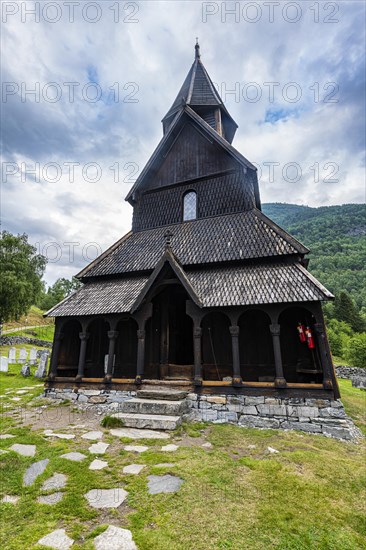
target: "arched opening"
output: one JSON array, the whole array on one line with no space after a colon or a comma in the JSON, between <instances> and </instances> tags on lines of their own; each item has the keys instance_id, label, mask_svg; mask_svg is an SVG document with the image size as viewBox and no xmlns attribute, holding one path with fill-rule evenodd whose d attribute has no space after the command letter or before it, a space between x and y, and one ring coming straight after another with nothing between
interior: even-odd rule
<instances>
[{"instance_id":1,"label":"arched opening","mask_svg":"<svg viewBox=\"0 0 366 550\"><path fill-rule=\"evenodd\" d=\"M194 191L189 191L184 194L183 199L183 221L188 221L197 219L197 193Z\"/></svg>"},{"instance_id":2,"label":"arched opening","mask_svg":"<svg viewBox=\"0 0 366 550\"><path fill-rule=\"evenodd\" d=\"M258 309L253 309L247 311L241 315L238 324L240 330L239 335L240 366L242 381L274 382L275 378L275 364L272 338L269 327L271 321L268 315L264 312Z\"/></svg>"},{"instance_id":3,"label":"arched opening","mask_svg":"<svg viewBox=\"0 0 366 550\"><path fill-rule=\"evenodd\" d=\"M79 321L75 319L67 321L62 327L61 331L63 334L63 338L60 345L58 361L57 362L57 376L64 377L75 377L77 373L80 349L80 340L79 333L82 332L82 327Z\"/></svg>"},{"instance_id":4,"label":"arched opening","mask_svg":"<svg viewBox=\"0 0 366 550\"><path fill-rule=\"evenodd\" d=\"M130 318L120 319L117 325L116 329L119 333L116 341L115 350L115 356L113 374L113 378L127 378L131 379L136 377L137 361L137 336L138 324L134 319Z\"/></svg>"},{"instance_id":5,"label":"arched opening","mask_svg":"<svg viewBox=\"0 0 366 550\"><path fill-rule=\"evenodd\" d=\"M316 341L314 328L315 318L307 309L300 307L291 307L284 310L279 317L279 322L281 330L280 335L282 362L283 364L284 376L287 382L298 383L322 383L322 370L319 349ZM303 335L299 333L299 327L301 332L308 333Z\"/></svg>"},{"instance_id":6,"label":"arched opening","mask_svg":"<svg viewBox=\"0 0 366 550\"><path fill-rule=\"evenodd\" d=\"M181 284L170 278L169 283L162 281L161 288L152 300L153 308L153 314L146 324L145 372L144 377L154 379L193 379L193 323L191 319L186 313L186 301L188 297L187 293Z\"/></svg>"},{"instance_id":7,"label":"arched opening","mask_svg":"<svg viewBox=\"0 0 366 550\"><path fill-rule=\"evenodd\" d=\"M230 321L225 314L218 312L214 312L205 316L202 322L202 368L204 380L222 380L226 377L233 377L232 344L230 330Z\"/></svg>"},{"instance_id":8,"label":"arched opening","mask_svg":"<svg viewBox=\"0 0 366 550\"><path fill-rule=\"evenodd\" d=\"M105 358L108 353L109 342L108 338L109 324L105 320L100 318L101 319L96 319L91 322L87 329L89 336L87 343L85 366L85 378L104 378L105 372Z\"/></svg>"}]
</instances>

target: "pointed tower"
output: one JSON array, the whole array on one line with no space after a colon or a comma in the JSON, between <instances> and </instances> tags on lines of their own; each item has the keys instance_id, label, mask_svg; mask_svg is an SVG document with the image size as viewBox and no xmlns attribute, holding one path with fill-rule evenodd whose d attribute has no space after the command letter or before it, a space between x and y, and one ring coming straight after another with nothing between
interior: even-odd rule
<instances>
[{"instance_id":1,"label":"pointed tower","mask_svg":"<svg viewBox=\"0 0 366 550\"><path fill-rule=\"evenodd\" d=\"M194 62L173 104L163 120L163 137L126 198L134 208L132 230L77 275L85 286L53 308L48 314L56 317L56 333L49 380L50 386L70 380L82 385L97 384L124 391L134 389L133 384L173 386L202 394L239 395L275 395L280 399L314 397L332 399L339 394L324 326L321 302L333 297L306 269L308 249L262 213L255 166L233 147L232 142L237 126L225 107L202 63L197 42ZM233 422L235 414L226 413ZM210 418L218 418L215 409Z\"/></svg>"},{"instance_id":2,"label":"pointed tower","mask_svg":"<svg viewBox=\"0 0 366 550\"><path fill-rule=\"evenodd\" d=\"M195 47L195 58L192 66L176 98L168 112L162 120L164 133L166 133L176 116L187 104L208 124L230 143L232 143L236 130L238 127L236 123L228 112L201 60L200 49L198 38Z\"/></svg>"}]
</instances>

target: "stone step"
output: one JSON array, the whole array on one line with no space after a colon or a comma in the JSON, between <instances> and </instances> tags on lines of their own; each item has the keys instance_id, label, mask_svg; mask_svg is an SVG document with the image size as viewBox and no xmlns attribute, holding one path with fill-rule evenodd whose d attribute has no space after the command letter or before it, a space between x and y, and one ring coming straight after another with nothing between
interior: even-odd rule
<instances>
[{"instance_id":1,"label":"stone step","mask_svg":"<svg viewBox=\"0 0 366 550\"><path fill-rule=\"evenodd\" d=\"M152 399L132 398L132 399L124 401L121 407L121 412L126 413L133 413L153 415L180 415L187 411L188 405L186 401L176 401Z\"/></svg>"},{"instance_id":2,"label":"stone step","mask_svg":"<svg viewBox=\"0 0 366 550\"><path fill-rule=\"evenodd\" d=\"M137 397L143 399L163 400L172 401L181 401L187 397L188 392L185 391L175 390L167 388L155 388L153 389L142 389L137 391Z\"/></svg>"},{"instance_id":3,"label":"stone step","mask_svg":"<svg viewBox=\"0 0 366 550\"><path fill-rule=\"evenodd\" d=\"M154 415L131 413L125 413L121 412L113 415L112 416L120 419L125 427L135 428L142 429L144 428L156 430L173 430L177 428L181 423L181 416L159 415Z\"/></svg>"}]
</instances>

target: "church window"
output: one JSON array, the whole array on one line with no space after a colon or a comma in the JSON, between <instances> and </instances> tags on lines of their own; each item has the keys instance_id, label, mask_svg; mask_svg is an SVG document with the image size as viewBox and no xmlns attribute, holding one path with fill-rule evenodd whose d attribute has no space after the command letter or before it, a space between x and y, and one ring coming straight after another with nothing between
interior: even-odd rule
<instances>
[{"instance_id":1,"label":"church window","mask_svg":"<svg viewBox=\"0 0 366 550\"><path fill-rule=\"evenodd\" d=\"M197 195L195 191L189 191L184 195L183 202L183 221L186 221L193 220L197 219Z\"/></svg>"}]
</instances>

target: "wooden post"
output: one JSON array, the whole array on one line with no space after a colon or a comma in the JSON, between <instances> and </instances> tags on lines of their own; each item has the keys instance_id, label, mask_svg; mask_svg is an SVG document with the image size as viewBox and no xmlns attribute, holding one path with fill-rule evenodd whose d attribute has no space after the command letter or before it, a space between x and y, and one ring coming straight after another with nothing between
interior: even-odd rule
<instances>
[{"instance_id":1,"label":"wooden post","mask_svg":"<svg viewBox=\"0 0 366 550\"><path fill-rule=\"evenodd\" d=\"M50 381L54 380L57 374L58 361L60 345L62 340L64 336L64 334L60 332L59 332L55 334L54 341L52 349L52 355L50 364L50 368L48 378L49 382Z\"/></svg>"},{"instance_id":2,"label":"wooden post","mask_svg":"<svg viewBox=\"0 0 366 550\"><path fill-rule=\"evenodd\" d=\"M79 335L80 340L81 340L79 357L78 370L77 375L75 381L80 383L84 375L85 361L87 343L88 337L89 339L90 334L85 332L80 332Z\"/></svg>"},{"instance_id":3,"label":"wooden post","mask_svg":"<svg viewBox=\"0 0 366 550\"><path fill-rule=\"evenodd\" d=\"M108 355L108 359L107 370L104 381L107 383L110 383L112 379L113 373L113 368L115 348L115 344L118 337L119 333L118 331L115 331L111 330L113 331L108 331L109 344Z\"/></svg>"},{"instance_id":4,"label":"wooden post","mask_svg":"<svg viewBox=\"0 0 366 550\"><path fill-rule=\"evenodd\" d=\"M287 384L283 374L282 358L281 354L280 339L280 324L272 324L269 325L272 336L274 353L275 365L276 374L275 381L275 386L279 388L286 388Z\"/></svg>"},{"instance_id":5,"label":"wooden post","mask_svg":"<svg viewBox=\"0 0 366 550\"><path fill-rule=\"evenodd\" d=\"M230 332L232 340L232 344L233 366L233 386L242 386L242 380L240 370L240 363L239 340L239 335L240 331L239 326L235 325L230 326Z\"/></svg>"},{"instance_id":6,"label":"wooden post","mask_svg":"<svg viewBox=\"0 0 366 550\"><path fill-rule=\"evenodd\" d=\"M320 353L323 372L323 385L325 389L333 389L332 381L331 379L331 375L328 356L326 352L325 333L324 327L322 323L316 323L313 325L317 336L317 341L319 348Z\"/></svg>"},{"instance_id":7,"label":"wooden post","mask_svg":"<svg viewBox=\"0 0 366 550\"><path fill-rule=\"evenodd\" d=\"M197 386L201 386L203 381L202 374L202 365L201 350L202 328L199 326L194 326L193 330L194 358L194 384Z\"/></svg>"},{"instance_id":8,"label":"wooden post","mask_svg":"<svg viewBox=\"0 0 366 550\"><path fill-rule=\"evenodd\" d=\"M145 353L145 337L146 335L145 330L138 330L137 333L138 342L137 357L137 370L135 382L137 384L141 384L144 373Z\"/></svg>"}]
</instances>

